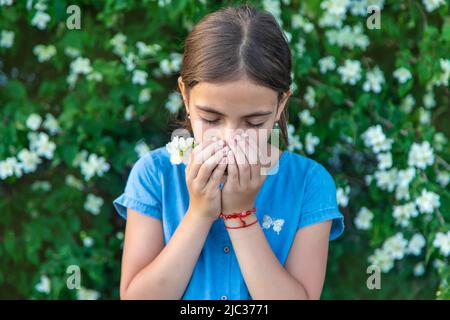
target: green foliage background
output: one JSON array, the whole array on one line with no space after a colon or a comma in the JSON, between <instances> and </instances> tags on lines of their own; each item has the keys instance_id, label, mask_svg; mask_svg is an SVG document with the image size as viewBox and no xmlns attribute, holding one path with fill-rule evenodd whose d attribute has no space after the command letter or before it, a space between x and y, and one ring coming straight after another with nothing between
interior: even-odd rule
<instances>
[{"instance_id":1,"label":"green foliage background","mask_svg":"<svg viewBox=\"0 0 450 320\"><path fill-rule=\"evenodd\" d=\"M83 287L98 291L103 299L118 298L123 223L111 207L112 200L122 192L130 169L138 157L135 151L136 142L143 140L152 148L164 145L170 137L172 115L165 107L169 96L176 88L177 72L166 74L153 73L171 53L182 53L184 40L190 27L206 14L226 5L240 3L229 1L140 1L130 0L76 1L81 9L81 30L68 30L66 8L75 1L56 0L44 2L51 19L42 31L31 24L37 10L25 1L15 1L12 6L0 6L0 30L14 31L14 45L10 48L0 48L0 160L13 156L28 146L26 122L30 114L54 114L62 130L51 139L57 144L52 160L44 160L35 172L18 177L11 176L0 182L0 298L55 299L76 299L76 290L66 289L66 267L80 265ZM420 257L407 257L397 262L394 269L382 276L382 290L368 290L366 286L368 257L387 238L402 229L392 219L392 209L396 201L392 194L364 181L365 176L376 169L376 158L364 145L361 134L371 126L381 124L386 135L394 140L393 153L395 165L405 167L410 146L414 142L428 141L435 147L435 133L442 132L448 137L449 101L449 86L434 87L435 104L429 124L420 123L418 110L429 82L440 72L439 60L450 58L450 24L448 3L430 13L425 10L421 1L387 1L381 13L381 30L370 30L365 27L366 16L348 16L345 25L361 24L370 41L368 49L338 47L327 42L324 29L316 23L323 11L319 1L278 1L284 30L292 35L295 92L289 104L291 122L301 138L307 130L321 139L312 157L324 164L331 172L338 186L351 186L349 205L341 208L346 218L346 231L343 237L331 243L327 278L323 294L324 299L374 299L449 298L448 282L450 273L447 261L432 245L434 234L449 231L449 191L436 183L436 170L448 170L449 151L447 145L435 151L439 159L414 179L410 192L417 197L423 187L440 194L442 220L435 218L428 222L418 220L403 231L408 236L419 230L427 240L426 251ZM337 72L319 73L318 59L333 55L338 66L348 59L360 61L366 71L378 64L387 79L381 93L364 92L361 85L351 86L343 84ZM136 62L137 68L149 72L145 86L133 83L132 74L113 49L111 39L119 33L126 35L126 52L136 52L136 41L159 45L161 50ZM111 167L105 175L85 181L74 161L82 150L104 157ZM104 78L99 82L81 75L72 87L67 82L73 58L64 53L67 47L76 48ZM304 97L308 85L315 89L317 107L310 109L316 121L310 128L302 125L297 114L308 107ZM376 213L370 231L357 230L352 220L363 205ZM92 215L83 208L88 193L102 197L104 202L99 215ZM33 51L38 44L55 45L56 53L49 61L39 62ZM300 11L315 25L311 33L291 26L292 16ZM402 65L411 70L414 79L399 85L391 74ZM49 294L38 292L35 287L43 274L52 280ZM411 112L404 112L398 107L409 93L418 101ZM414 264L425 261L426 273L419 277L413 275ZM80 180L83 187L75 188L65 182L69 174ZM143 88L151 89L151 100L144 102L138 100ZM134 105L132 120L123 117L128 105ZM87 235L95 241L92 247L85 247L82 241ZM434 259L443 260L444 267L436 269L431 265ZM36 182L50 182L50 189L37 187ZM300 54L297 45L304 38L304 53ZM269 4L252 1L255 6L262 8ZM335 166L333 160L337 157L341 166Z\"/></svg>"}]
</instances>

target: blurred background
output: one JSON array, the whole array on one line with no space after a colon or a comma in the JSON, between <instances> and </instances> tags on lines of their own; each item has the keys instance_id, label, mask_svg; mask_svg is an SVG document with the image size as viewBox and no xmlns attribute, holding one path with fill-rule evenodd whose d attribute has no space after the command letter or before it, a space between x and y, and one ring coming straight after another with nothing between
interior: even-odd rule
<instances>
[{"instance_id":1,"label":"blurred background","mask_svg":"<svg viewBox=\"0 0 450 320\"><path fill-rule=\"evenodd\" d=\"M124 223L114 211L111 201L122 193L130 169L140 156L168 142L178 120L184 117L176 82L182 60L183 42L192 26L205 15L224 6L239 5L240 1L146 0L67 1L61 0L0 0L0 299L117 299L119 295L120 264ZM274 15L284 31L292 51L293 95L289 102L290 144L285 148L319 161L331 172L336 182L338 203L345 216L346 230L342 237L330 243L328 269L322 299L450 299L448 256L450 252L449 149L450 5L446 0L417 0L399 1L367 0L281 1L267 0L247 2ZM379 287L368 286L368 278L374 273L366 268L374 264L381 273Z\"/></svg>"}]
</instances>

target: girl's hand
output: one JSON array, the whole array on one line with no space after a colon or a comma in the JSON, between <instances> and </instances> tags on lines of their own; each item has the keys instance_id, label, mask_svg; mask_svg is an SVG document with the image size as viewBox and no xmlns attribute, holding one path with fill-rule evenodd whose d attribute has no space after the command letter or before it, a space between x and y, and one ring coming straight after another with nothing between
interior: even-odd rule
<instances>
[{"instance_id":1,"label":"girl's hand","mask_svg":"<svg viewBox=\"0 0 450 320\"><path fill-rule=\"evenodd\" d=\"M227 155L228 169L228 176L225 184L222 190L222 212L226 214L241 211L249 210L253 208L257 194L266 176L261 174L260 157L256 141L248 135L244 134L235 137L229 142L230 150Z\"/></svg>"},{"instance_id":2,"label":"girl's hand","mask_svg":"<svg viewBox=\"0 0 450 320\"><path fill-rule=\"evenodd\" d=\"M188 213L206 218L212 221L218 218L221 208L221 191L219 187L224 172L226 168L226 162L224 160L229 149L222 140L216 140L218 141L201 143L195 147L190 156L188 164L186 168L186 180L190 198Z\"/></svg>"}]
</instances>

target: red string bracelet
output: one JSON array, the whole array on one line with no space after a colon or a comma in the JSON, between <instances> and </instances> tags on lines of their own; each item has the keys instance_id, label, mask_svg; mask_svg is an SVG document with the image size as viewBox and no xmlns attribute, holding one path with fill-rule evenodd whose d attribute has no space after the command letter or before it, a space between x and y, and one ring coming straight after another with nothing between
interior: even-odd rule
<instances>
[{"instance_id":1,"label":"red string bracelet","mask_svg":"<svg viewBox=\"0 0 450 320\"><path fill-rule=\"evenodd\" d=\"M230 214L225 214L221 213L219 216L221 218L225 220L230 219L239 218L242 223L242 226L236 227L232 227L224 226L228 229L235 229L247 227L252 225L256 223L258 220L255 221L249 224L247 224L245 220L241 219L243 218L250 215L255 212L256 212L256 208L252 208L252 209L245 211L232 213Z\"/></svg>"}]
</instances>

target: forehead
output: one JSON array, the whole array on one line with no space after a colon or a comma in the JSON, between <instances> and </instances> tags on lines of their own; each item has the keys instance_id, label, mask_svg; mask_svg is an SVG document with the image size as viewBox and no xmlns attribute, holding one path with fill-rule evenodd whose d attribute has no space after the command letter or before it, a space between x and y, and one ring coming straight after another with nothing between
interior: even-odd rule
<instances>
[{"instance_id":1,"label":"forehead","mask_svg":"<svg viewBox=\"0 0 450 320\"><path fill-rule=\"evenodd\" d=\"M231 82L219 83L200 82L191 90L191 100L194 105L209 106L225 114L231 111L235 113L242 113L255 110L271 110L277 106L277 98L278 94L275 90L262 86L254 84L248 80L239 80Z\"/></svg>"}]
</instances>

